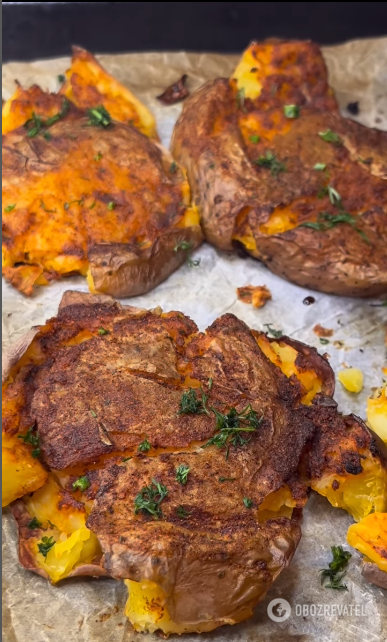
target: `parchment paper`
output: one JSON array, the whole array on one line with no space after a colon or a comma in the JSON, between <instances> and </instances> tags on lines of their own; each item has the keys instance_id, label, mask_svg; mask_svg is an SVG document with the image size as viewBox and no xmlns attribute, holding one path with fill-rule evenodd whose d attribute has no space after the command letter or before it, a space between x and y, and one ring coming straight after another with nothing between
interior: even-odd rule
<instances>
[{"instance_id":1,"label":"parchment paper","mask_svg":"<svg viewBox=\"0 0 387 642\"><path fill-rule=\"evenodd\" d=\"M256 261L222 253L205 244L195 254L202 259L198 268L183 267L150 294L129 299L132 305L180 310L192 317L202 330L222 313L232 312L254 328L263 329L263 324L271 323L288 335L308 343L329 354L331 364L336 372L345 365L358 366L363 370L365 381L364 391L358 395L347 394L338 383L336 397L342 411L365 416L366 400L373 387L380 385L385 358L384 332L387 314L386 308L376 307L377 301L338 298L306 290L281 280ZM269 640L311 642L377 642L387 640L387 606L386 593L365 583L360 574L360 555L354 551L346 579L349 591L340 592L321 588L318 571L331 561L330 545L346 544L346 531L353 519L343 511L333 509L325 499L313 494L304 513L302 540L291 566L283 572L251 620L233 627L224 627L210 634L184 636L187 642L198 640L218 642L237 641L264 642ZM16 529L7 511L3 517L4 579L4 642L104 642L155 641L157 636L134 634L123 614L127 591L122 583L111 580L70 580L54 588L41 578L21 569L17 562ZM183 52L115 55L99 55L100 63L131 89L155 112L162 141L167 145L181 105L166 107L154 98L184 73L189 75L188 87L193 90L209 79L230 74L240 57L209 54L188 54ZM364 124L387 130L387 38L352 42L339 46L324 48L331 83L336 91L344 116L349 116L345 105L359 100L360 114L355 118ZM87 290L85 279L73 278L39 290L32 299L27 299L4 283L3 346L8 346L31 327L56 314L61 294L67 289ZM53 91L58 88L57 75L65 70L69 63L68 58L30 63L9 63L3 67L3 98L13 93L15 78L27 86L35 82ZM296 616L296 604L324 604L361 605L366 616ZM268 286L274 298L263 309L257 310L237 300L236 288L248 284ZM283 623L271 622L266 611L269 601L277 597L285 597L292 605L292 616ZM335 331L330 344L323 347L311 328L318 323ZM312 294L317 301L311 306L303 306L303 298Z\"/></svg>"}]
</instances>

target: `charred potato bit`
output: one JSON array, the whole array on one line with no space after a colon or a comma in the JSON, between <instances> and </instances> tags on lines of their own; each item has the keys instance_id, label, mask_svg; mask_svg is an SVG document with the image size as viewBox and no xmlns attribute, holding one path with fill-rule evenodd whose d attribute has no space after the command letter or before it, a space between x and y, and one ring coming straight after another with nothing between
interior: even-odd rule
<instances>
[{"instance_id":1,"label":"charred potato bit","mask_svg":"<svg viewBox=\"0 0 387 642\"><path fill-rule=\"evenodd\" d=\"M49 479L39 478L34 491L11 505L19 528L19 552L22 565L56 582L73 575L106 575L125 580L130 592L126 612L136 630L174 632L209 631L221 625L239 622L249 616L283 568L291 561L301 535L297 516L307 500L309 485L326 494L324 484L330 476L352 486L350 501L345 495L344 508L363 514L379 506L384 493L385 463L372 436L359 420L339 415L332 399L334 377L327 361L312 348L286 338L270 339L227 313L201 334L193 322L179 312L148 311L123 306L108 297L69 292L64 295L57 317L34 331L35 336L11 356L4 389L4 432L7 440L34 425L41 452L42 469ZM31 456L27 451L22 472L28 482ZM19 497L25 493L24 477L12 496ZM364 484L368 484L368 505L363 506ZM378 483L369 485L369 476L379 474ZM6 463L4 472L6 479L14 469Z\"/></svg>"},{"instance_id":2,"label":"charred potato bit","mask_svg":"<svg viewBox=\"0 0 387 642\"><path fill-rule=\"evenodd\" d=\"M194 201L198 206L206 239L218 248L229 250L240 246L253 256L262 261L275 273L302 286L329 293L354 296L371 296L387 291L387 255L385 251L387 224L387 138L387 132L368 129L340 116L335 98L327 83L327 72L319 47L309 42L293 42L270 41L260 44L254 43L247 49L231 80L219 79L209 82L188 98L174 130L172 149L174 156L187 170ZM289 118L289 106L298 117ZM372 158L369 164L362 163L361 158Z\"/></svg>"}]
</instances>

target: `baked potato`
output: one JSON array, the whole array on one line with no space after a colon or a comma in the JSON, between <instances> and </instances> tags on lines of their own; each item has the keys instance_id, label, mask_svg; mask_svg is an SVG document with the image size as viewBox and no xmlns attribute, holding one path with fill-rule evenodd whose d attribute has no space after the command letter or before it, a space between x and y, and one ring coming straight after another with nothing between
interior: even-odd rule
<instances>
[{"instance_id":1,"label":"baked potato","mask_svg":"<svg viewBox=\"0 0 387 642\"><path fill-rule=\"evenodd\" d=\"M130 591L126 612L135 629L165 632L206 631L247 618L283 568L291 561L301 535L298 519L312 483L339 471L351 486L353 505L362 502L362 487L355 484L362 472L347 463L356 459L376 474L387 474L382 451L360 420L339 415L332 399L335 378L327 361L314 349L285 337L275 340L249 328L230 313L223 316L201 334L194 323L179 312L146 311L121 305L109 297L69 292L64 295L57 316L38 328L5 361L3 400L3 435L26 448L19 487L13 489L11 508L19 527L19 559L24 566L55 582L74 575L109 575L126 583ZM31 461L40 465L44 475L26 491ZM6 461L3 473L6 481L14 469ZM376 505L373 486L369 487L370 507Z\"/></svg>"},{"instance_id":2,"label":"baked potato","mask_svg":"<svg viewBox=\"0 0 387 642\"><path fill-rule=\"evenodd\" d=\"M381 387L375 390L368 400L367 405L367 421L372 430L387 444L387 382L384 382Z\"/></svg>"},{"instance_id":3,"label":"baked potato","mask_svg":"<svg viewBox=\"0 0 387 642\"><path fill-rule=\"evenodd\" d=\"M190 256L190 252L201 243L202 237L197 210L191 204L190 191L184 170L175 162L169 152L149 137L156 137L154 119L132 94L104 71L87 51L76 50L68 77L59 94L47 94L35 86L28 90L18 87L14 96L4 105L3 120L3 240L3 274L22 294L31 295L35 287L72 274L86 275L90 290L122 297L147 292L166 278Z\"/></svg>"},{"instance_id":4,"label":"baked potato","mask_svg":"<svg viewBox=\"0 0 387 642\"><path fill-rule=\"evenodd\" d=\"M353 524L348 530L347 539L349 544L360 551L365 557L362 573L367 580L383 588L387 589L387 512L381 513L375 512L366 517L357 524Z\"/></svg>"},{"instance_id":5,"label":"baked potato","mask_svg":"<svg viewBox=\"0 0 387 642\"><path fill-rule=\"evenodd\" d=\"M340 116L334 94L327 82L327 72L319 47L309 42L268 41L249 45L231 79L218 79L207 83L187 99L174 130L171 149L174 156L187 170L194 202L198 207L205 237L210 243L223 250L240 248L263 262L275 273L302 286L333 294L353 296L373 296L387 291L387 254L385 250L387 231L387 132L368 129Z\"/></svg>"}]
</instances>

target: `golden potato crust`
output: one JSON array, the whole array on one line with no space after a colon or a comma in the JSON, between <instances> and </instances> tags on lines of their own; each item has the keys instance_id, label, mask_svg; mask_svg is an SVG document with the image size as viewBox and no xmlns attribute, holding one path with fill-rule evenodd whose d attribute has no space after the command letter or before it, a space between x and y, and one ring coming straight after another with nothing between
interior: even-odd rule
<instances>
[{"instance_id":1,"label":"golden potato crust","mask_svg":"<svg viewBox=\"0 0 387 642\"><path fill-rule=\"evenodd\" d=\"M172 150L175 157L187 170L194 201L198 206L205 236L209 242L224 250L230 250L240 245L253 256L261 260L274 272L300 285L330 293L355 296L371 296L387 291L387 254L384 247L387 233L387 151L387 133L369 129L340 117L333 94L327 84L327 75L322 57L315 45L295 42L254 44L246 51L232 81L220 79L207 83L186 101L173 133Z\"/></svg>"}]
</instances>

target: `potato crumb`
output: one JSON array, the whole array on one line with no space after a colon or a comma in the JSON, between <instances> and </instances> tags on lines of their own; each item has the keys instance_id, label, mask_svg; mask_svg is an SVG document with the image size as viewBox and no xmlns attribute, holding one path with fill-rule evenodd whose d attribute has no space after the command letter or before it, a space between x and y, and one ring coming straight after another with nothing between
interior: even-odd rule
<instances>
[{"instance_id":1,"label":"potato crumb","mask_svg":"<svg viewBox=\"0 0 387 642\"><path fill-rule=\"evenodd\" d=\"M343 370L338 373L338 379L345 389L351 392L355 393L359 393L362 389L364 380L362 371L359 369L350 367Z\"/></svg>"},{"instance_id":2,"label":"potato crumb","mask_svg":"<svg viewBox=\"0 0 387 642\"><path fill-rule=\"evenodd\" d=\"M238 298L243 302L247 304L252 304L255 308L259 308L264 306L268 300L272 298L270 290L265 285L261 286L256 286L248 285L243 287L237 288Z\"/></svg>"},{"instance_id":3,"label":"potato crumb","mask_svg":"<svg viewBox=\"0 0 387 642\"><path fill-rule=\"evenodd\" d=\"M313 329L313 332L319 337L331 337L333 334L333 329L324 328L324 327L319 324L316 324Z\"/></svg>"}]
</instances>

